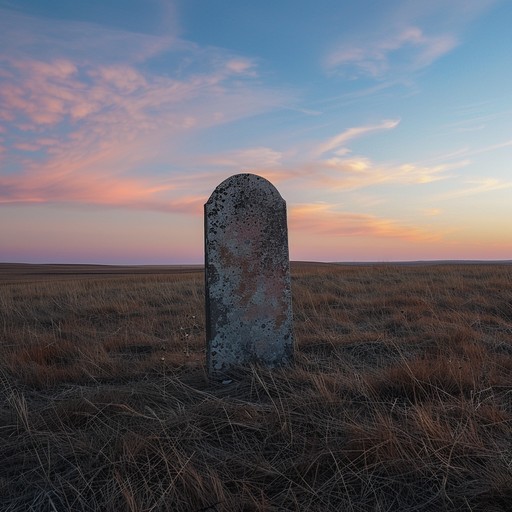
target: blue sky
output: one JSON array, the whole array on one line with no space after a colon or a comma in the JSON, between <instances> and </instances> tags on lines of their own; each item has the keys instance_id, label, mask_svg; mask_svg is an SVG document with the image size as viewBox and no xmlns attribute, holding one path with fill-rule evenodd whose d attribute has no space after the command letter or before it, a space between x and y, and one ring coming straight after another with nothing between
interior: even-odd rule
<instances>
[{"instance_id":1,"label":"blue sky","mask_svg":"<svg viewBox=\"0 0 512 512\"><path fill-rule=\"evenodd\" d=\"M185 1L0 1L0 261L120 263L181 263L202 261L202 206L217 184L237 172L253 172L271 179L288 203L291 258L328 261L384 261L428 259L511 259L512 243L508 221L512 215L512 31L512 4L505 0L353 1L281 2Z\"/></svg>"}]
</instances>

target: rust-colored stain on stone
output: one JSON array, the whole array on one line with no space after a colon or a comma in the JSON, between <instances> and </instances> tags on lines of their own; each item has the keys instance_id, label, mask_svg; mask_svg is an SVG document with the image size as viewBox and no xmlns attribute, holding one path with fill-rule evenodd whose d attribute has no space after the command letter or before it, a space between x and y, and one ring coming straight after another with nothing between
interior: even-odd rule
<instances>
[{"instance_id":1,"label":"rust-colored stain on stone","mask_svg":"<svg viewBox=\"0 0 512 512\"><path fill-rule=\"evenodd\" d=\"M253 362L269 367L281 366L290 362L293 355L292 313L286 211L286 204L275 187L264 178L251 174L238 174L227 179L215 189L205 206L205 252L207 351L207 363L210 374L226 374L230 369Z\"/></svg>"}]
</instances>

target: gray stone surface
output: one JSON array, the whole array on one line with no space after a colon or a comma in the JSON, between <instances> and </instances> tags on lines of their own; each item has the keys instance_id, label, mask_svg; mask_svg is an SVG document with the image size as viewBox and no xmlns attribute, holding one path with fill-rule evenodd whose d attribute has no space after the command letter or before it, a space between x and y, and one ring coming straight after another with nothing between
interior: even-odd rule
<instances>
[{"instance_id":1,"label":"gray stone surface","mask_svg":"<svg viewBox=\"0 0 512 512\"><path fill-rule=\"evenodd\" d=\"M229 373L229 369L255 363L270 367L285 365L291 361L293 352L292 312L286 210L286 204L275 187L264 178L251 174L238 174L227 179L216 188L205 205L205 254L206 300L207 362L210 375Z\"/></svg>"}]
</instances>

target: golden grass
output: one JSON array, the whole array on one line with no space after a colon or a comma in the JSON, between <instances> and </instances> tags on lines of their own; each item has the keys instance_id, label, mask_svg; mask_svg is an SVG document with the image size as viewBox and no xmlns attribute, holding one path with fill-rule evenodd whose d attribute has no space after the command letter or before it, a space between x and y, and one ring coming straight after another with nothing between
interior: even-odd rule
<instances>
[{"instance_id":1,"label":"golden grass","mask_svg":"<svg viewBox=\"0 0 512 512\"><path fill-rule=\"evenodd\" d=\"M444 510L511 511L512 488L512 265L337 266L308 264L292 266L296 348L295 366L271 372L254 366L240 373L230 384L209 382L205 373L203 276L199 270L131 269L132 274L86 272L48 275L48 267L28 275L25 269L0 268L0 510L5 511L276 511L433 511Z\"/></svg>"}]
</instances>

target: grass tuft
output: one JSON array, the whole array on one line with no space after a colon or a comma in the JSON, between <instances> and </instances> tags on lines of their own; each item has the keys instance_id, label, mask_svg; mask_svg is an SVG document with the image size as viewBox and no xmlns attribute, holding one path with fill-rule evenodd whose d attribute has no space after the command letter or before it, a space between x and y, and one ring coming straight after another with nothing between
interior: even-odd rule
<instances>
[{"instance_id":1,"label":"grass tuft","mask_svg":"<svg viewBox=\"0 0 512 512\"><path fill-rule=\"evenodd\" d=\"M216 512L233 511L435 511L440 510L509 511L512 493L512 267L504 265L351 266L302 264L292 267L296 352L295 366L272 371L254 366L241 370L226 384L208 380L205 370L203 275L198 271L174 273L147 270L129 275L73 275L69 267L56 277L40 276L18 279L3 268L0 283L0 461L0 511L95 511L99 510Z\"/></svg>"}]
</instances>

